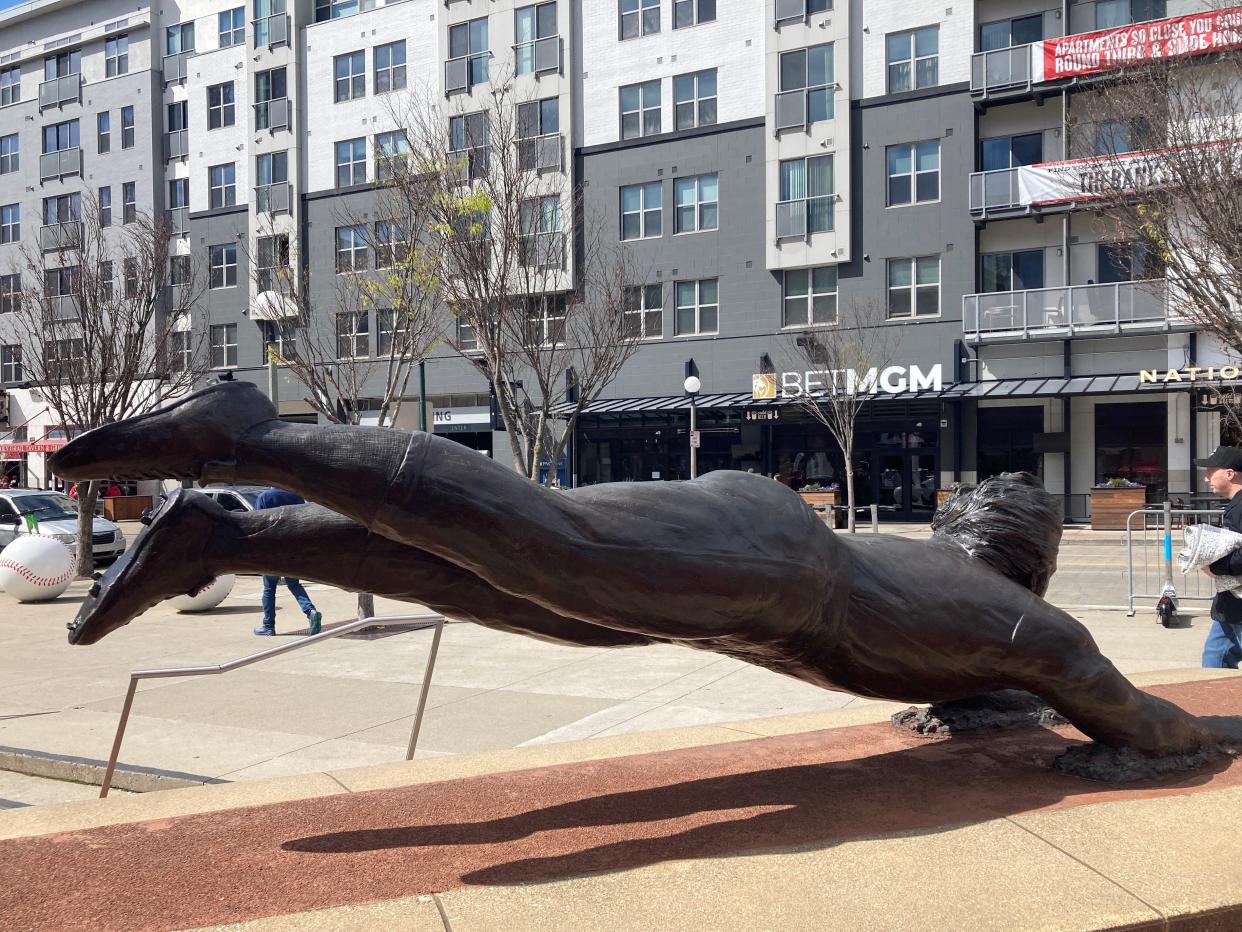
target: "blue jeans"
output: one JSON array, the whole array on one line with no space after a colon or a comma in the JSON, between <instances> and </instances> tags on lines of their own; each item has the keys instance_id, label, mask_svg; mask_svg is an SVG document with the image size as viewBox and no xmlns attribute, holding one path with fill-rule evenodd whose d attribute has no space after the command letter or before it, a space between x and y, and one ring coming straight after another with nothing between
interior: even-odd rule
<instances>
[{"instance_id":1,"label":"blue jeans","mask_svg":"<svg viewBox=\"0 0 1242 932\"><path fill-rule=\"evenodd\" d=\"M1205 668L1223 668L1238 669L1242 656L1242 625L1236 625L1214 619L1204 646L1201 665Z\"/></svg>"},{"instance_id":2,"label":"blue jeans","mask_svg":"<svg viewBox=\"0 0 1242 932\"><path fill-rule=\"evenodd\" d=\"M262 606L263 612L263 624L268 627L274 627L276 606L275 601L276 590L282 577L264 575L263 580ZM315 610L313 603L299 580L291 577L284 577L285 582L304 614L309 617Z\"/></svg>"}]
</instances>

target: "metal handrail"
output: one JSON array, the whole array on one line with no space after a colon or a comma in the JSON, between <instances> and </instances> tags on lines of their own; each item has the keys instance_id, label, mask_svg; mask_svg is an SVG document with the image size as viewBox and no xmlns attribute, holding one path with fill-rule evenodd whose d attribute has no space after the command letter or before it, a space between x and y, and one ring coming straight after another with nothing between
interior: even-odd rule
<instances>
[{"instance_id":1,"label":"metal handrail","mask_svg":"<svg viewBox=\"0 0 1242 932\"><path fill-rule=\"evenodd\" d=\"M435 631L422 685L417 710L405 759L413 760L445 620L442 614L399 614L356 619L329 630L217 665L157 669L132 671L106 770L101 785L100 798L106 798L110 788L139 679L148 679L221 674L322 641L334 638L373 626L403 621L435 621Z\"/></svg>"}]
</instances>

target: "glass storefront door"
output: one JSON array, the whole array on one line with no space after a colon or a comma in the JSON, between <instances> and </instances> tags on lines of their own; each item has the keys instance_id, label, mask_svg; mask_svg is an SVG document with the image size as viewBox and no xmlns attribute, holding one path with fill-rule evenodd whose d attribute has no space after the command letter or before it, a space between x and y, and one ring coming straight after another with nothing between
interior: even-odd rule
<instances>
[{"instance_id":1,"label":"glass storefront door","mask_svg":"<svg viewBox=\"0 0 1242 932\"><path fill-rule=\"evenodd\" d=\"M892 449L877 448L872 456L871 483L875 501L881 507L880 520L929 521L936 510L936 493L938 486L938 453L936 449L916 448ZM881 440L891 439L893 434L879 434ZM865 472L861 478L865 481Z\"/></svg>"}]
</instances>

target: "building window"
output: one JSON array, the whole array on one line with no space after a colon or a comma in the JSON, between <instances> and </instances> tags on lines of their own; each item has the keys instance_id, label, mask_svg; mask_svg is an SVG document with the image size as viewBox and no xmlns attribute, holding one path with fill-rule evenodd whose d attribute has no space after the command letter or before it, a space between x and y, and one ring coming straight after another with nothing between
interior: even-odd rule
<instances>
[{"instance_id":1,"label":"building window","mask_svg":"<svg viewBox=\"0 0 1242 932\"><path fill-rule=\"evenodd\" d=\"M374 242L375 256L375 265L377 269L392 267L408 258L410 245L409 238L400 224L393 219L375 222L375 238Z\"/></svg>"},{"instance_id":2,"label":"building window","mask_svg":"<svg viewBox=\"0 0 1242 932\"><path fill-rule=\"evenodd\" d=\"M256 158L256 188L255 195L257 212L269 214L289 210L288 197L288 156L287 151L260 154Z\"/></svg>"},{"instance_id":3,"label":"building window","mask_svg":"<svg viewBox=\"0 0 1242 932\"><path fill-rule=\"evenodd\" d=\"M222 48L244 44L245 40L245 6L218 12L218 25L219 47Z\"/></svg>"},{"instance_id":4,"label":"building window","mask_svg":"<svg viewBox=\"0 0 1242 932\"><path fill-rule=\"evenodd\" d=\"M938 140L887 146L888 206L896 206L940 200L940 144Z\"/></svg>"},{"instance_id":5,"label":"building window","mask_svg":"<svg viewBox=\"0 0 1242 932\"><path fill-rule=\"evenodd\" d=\"M188 101L178 101L167 105L167 131L172 132L177 132L188 128Z\"/></svg>"},{"instance_id":6,"label":"building window","mask_svg":"<svg viewBox=\"0 0 1242 932\"><path fill-rule=\"evenodd\" d=\"M208 129L211 130L235 124L235 96L234 83L230 81L222 84L211 86L207 90Z\"/></svg>"},{"instance_id":7,"label":"building window","mask_svg":"<svg viewBox=\"0 0 1242 932\"><path fill-rule=\"evenodd\" d=\"M676 335L710 334L718 332L718 313L719 309L718 286L718 278L676 282L674 286L676 307L675 312L675 323Z\"/></svg>"},{"instance_id":8,"label":"building window","mask_svg":"<svg viewBox=\"0 0 1242 932\"><path fill-rule=\"evenodd\" d=\"M520 221L523 237L521 245L520 261L524 266L542 268L562 268L564 263L564 242L561 233L561 203L558 194L524 200L520 206Z\"/></svg>"},{"instance_id":9,"label":"building window","mask_svg":"<svg viewBox=\"0 0 1242 932\"><path fill-rule=\"evenodd\" d=\"M660 12L660 0L619 0L619 16L620 20L619 37L623 40L659 33L661 29Z\"/></svg>"},{"instance_id":10,"label":"building window","mask_svg":"<svg viewBox=\"0 0 1242 932\"><path fill-rule=\"evenodd\" d=\"M121 126L122 132L121 149L127 149L135 147L135 130L134 107L131 105L121 107Z\"/></svg>"},{"instance_id":11,"label":"building window","mask_svg":"<svg viewBox=\"0 0 1242 932\"><path fill-rule=\"evenodd\" d=\"M562 157L559 120L559 97L553 97L519 104L517 110L517 147L519 168L525 171L533 171L545 169L560 170L562 166Z\"/></svg>"},{"instance_id":12,"label":"building window","mask_svg":"<svg viewBox=\"0 0 1242 932\"><path fill-rule=\"evenodd\" d=\"M565 341L566 300L564 295L543 295L526 298L526 328L525 341L528 346L551 346L560 344Z\"/></svg>"},{"instance_id":13,"label":"building window","mask_svg":"<svg viewBox=\"0 0 1242 932\"><path fill-rule=\"evenodd\" d=\"M10 134L0 138L0 175L18 171L19 167L19 134Z\"/></svg>"},{"instance_id":14,"label":"building window","mask_svg":"<svg viewBox=\"0 0 1242 932\"><path fill-rule=\"evenodd\" d=\"M171 55L189 52L193 52L195 48L194 22L187 22L166 27L166 55Z\"/></svg>"},{"instance_id":15,"label":"building window","mask_svg":"<svg viewBox=\"0 0 1242 932\"><path fill-rule=\"evenodd\" d=\"M981 24L979 51L991 51L1029 44L1043 39L1043 13L1034 14Z\"/></svg>"},{"instance_id":16,"label":"building window","mask_svg":"<svg viewBox=\"0 0 1242 932\"><path fill-rule=\"evenodd\" d=\"M170 334L168 357L170 371L174 373L181 373L191 371L193 360L193 335L191 330L177 330Z\"/></svg>"},{"instance_id":17,"label":"building window","mask_svg":"<svg viewBox=\"0 0 1242 932\"><path fill-rule=\"evenodd\" d=\"M359 12L359 0L315 0L315 23L354 15ZM369 8L367 0L362 0L363 9ZM369 3L373 6L373 0Z\"/></svg>"},{"instance_id":18,"label":"building window","mask_svg":"<svg viewBox=\"0 0 1242 932\"><path fill-rule=\"evenodd\" d=\"M661 133L661 82L657 80L620 87L621 139L629 139Z\"/></svg>"},{"instance_id":19,"label":"building window","mask_svg":"<svg viewBox=\"0 0 1242 932\"><path fill-rule=\"evenodd\" d=\"M80 74L81 50L75 49L59 53L44 58L44 80L48 81L63 77Z\"/></svg>"},{"instance_id":20,"label":"building window","mask_svg":"<svg viewBox=\"0 0 1242 932\"><path fill-rule=\"evenodd\" d=\"M83 341L80 337L60 340L49 340L44 344L45 370L48 377L54 381L81 375L84 367Z\"/></svg>"},{"instance_id":21,"label":"building window","mask_svg":"<svg viewBox=\"0 0 1242 932\"><path fill-rule=\"evenodd\" d=\"M538 40L551 38L558 35L556 2L549 2L521 7L515 10L515 71L516 75L531 74L544 68L537 68L535 49ZM559 66L559 53L556 61Z\"/></svg>"},{"instance_id":22,"label":"building window","mask_svg":"<svg viewBox=\"0 0 1242 932\"><path fill-rule=\"evenodd\" d=\"M1087 126L1088 131L1094 130L1094 148L1091 154L1098 157L1119 155L1145 148L1153 148L1150 123L1142 117L1125 120L1104 120Z\"/></svg>"},{"instance_id":23,"label":"building window","mask_svg":"<svg viewBox=\"0 0 1242 932\"><path fill-rule=\"evenodd\" d=\"M236 287L237 283L238 268L237 247L235 243L212 245L209 250L209 288L215 289Z\"/></svg>"},{"instance_id":24,"label":"building window","mask_svg":"<svg viewBox=\"0 0 1242 932\"><path fill-rule=\"evenodd\" d=\"M79 120L73 120L43 127L43 154L79 148Z\"/></svg>"},{"instance_id":25,"label":"building window","mask_svg":"<svg viewBox=\"0 0 1242 932\"><path fill-rule=\"evenodd\" d=\"M662 236L662 182L623 186L620 190L621 218L621 240L628 240Z\"/></svg>"},{"instance_id":26,"label":"building window","mask_svg":"<svg viewBox=\"0 0 1242 932\"><path fill-rule=\"evenodd\" d=\"M990 171L1025 165L1037 164L1043 161L1043 134L1038 132L1017 135L987 138L980 141L980 171Z\"/></svg>"},{"instance_id":27,"label":"building window","mask_svg":"<svg viewBox=\"0 0 1242 932\"><path fill-rule=\"evenodd\" d=\"M485 177L488 167L489 122L487 112L480 112L451 117L449 121L449 154L459 162L459 180L463 182Z\"/></svg>"},{"instance_id":28,"label":"building window","mask_svg":"<svg viewBox=\"0 0 1242 932\"><path fill-rule=\"evenodd\" d=\"M43 223L50 226L70 222L75 222L81 220L81 193L73 193L43 198Z\"/></svg>"},{"instance_id":29,"label":"building window","mask_svg":"<svg viewBox=\"0 0 1242 932\"><path fill-rule=\"evenodd\" d=\"M893 93L938 85L938 25L891 34L886 37L888 92Z\"/></svg>"},{"instance_id":30,"label":"building window","mask_svg":"<svg viewBox=\"0 0 1242 932\"><path fill-rule=\"evenodd\" d=\"M97 114L97 150L98 154L107 154L110 150L110 111L105 111Z\"/></svg>"},{"instance_id":31,"label":"building window","mask_svg":"<svg viewBox=\"0 0 1242 932\"><path fill-rule=\"evenodd\" d=\"M77 289L79 278L79 266L66 266L44 270L44 284L47 295L53 297L71 297Z\"/></svg>"},{"instance_id":32,"label":"building window","mask_svg":"<svg viewBox=\"0 0 1242 932\"><path fill-rule=\"evenodd\" d=\"M122 186L123 214L123 224L127 224L136 222L136 182L124 182Z\"/></svg>"},{"instance_id":33,"label":"building window","mask_svg":"<svg viewBox=\"0 0 1242 932\"><path fill-rule=\"evenodd\" d=\"M126 74L128 70L128 39L126 35L107 38L105 42L105 69L106 77L113 77Z\"/></svg>"},{"instance_id":34,"label":"building window","mask_svg":"<svg viewBox=\"0 0 1242 932\"><path fill-rule=\"evenodd\" d=\"M339 359L362 358L369 356L369 314L365 311L345 312L336 315L337 353Z\"/></svg>"},{"instance_id":35,"label":"building window","mask_svg":"<svg viewBox=\"0 0 1242 932\"><path fill-rule=\"evenodd\" d=\"M334 57L334 77L335 83L334 100L340 102L365 97L365 52L360 50Z\"/></svg>"},{"instance_id":36,"label":"building window","mask_svg":"<svg viewBox=\"0 0 1242 932\"><path fill-rule=\"evenodd\" d=\"M717 72L716 68L674 77L675 129L682 130L700 126L714 125L717 121Z\"/></svg>"},{"instance_id":37,"label":"building window","mask_svg":"<svg viewBox=\"0 0 1242 932\"><path fill-rule=\"evenodd\" d=\"M20 306L22 289L20 272L10 274L0 274L0 314L15 312Z\"/></svg>"},{"instance_id":38,"label":"building window","mask_svg":"<svg viewBox=\"0 0 1242 932\"><path fill-rule=\"evenodd\" d=\"M676 179L674 183L675 197L675 233L687 233L714 230L718 228L718 174L712 174Z\"/></svg>"},{"instance_id":39,"label":"building window","mask_svg":"<svg viewBox=\"0 0 1242 932\"><path fill-rule=\"evenodd\" d=\"M173 210L189 207L189 179L172 179L168 181L168 209Z\"/></svg>"},{"instance_id":40,"label":"building window","mask_svg":"<svg viewBox=\"0 0 1242 932\"><path fill-rule=\"evenodd\" d=\"M100 263L99 280L99 290L105 301L111 302L114 297L114 285L113 262L109 260Z\"/></svg>"},{"instance_id":41,"label":"building window","mask_svg":"<svg viewBox=\"0 0 1242 932\"><path fill-rule=\"evenodd\" d=\"M209 167L209 186L210 208L217 208L234 206L236 202L236 189L235 185L236 169L235 162Z\"/></svg>"},{"instance_id":42,"label":"building window","mask_svg":"<svg viewBox=\"0 0 1242 932\"><path fill-rule=\"evenodd\" d=\"M889 259L887 265L888 291L888 318L895 319L938 316L940 312L940 256L925 256L923 257Z\"/></svg>"},{"instance_id":43,"label":"building window","mask_svg":"<svg viewBox=\"0 0 1242 932\"><path fill-rule=\"evenodd\" d=\"M237 366L237 324L222 324L210 326L210 356L209 363L212 368L228 368Z\"/></svg>"},{"instance_id":44,"label":"building window","mask_svg":"<svg viewBox=\"0 0 1242 932\"><path fill-rule=\"evenodd\" d=\"M1099 0L1095 5L1095 29L1107 29L1121 27L1135 23L1155 19L1162 19L1166 17L1166 0Z\"/></svg>"},{"instance_id":45,"label":"building window","mask_svg":"<svg viewBox=\"0 0 1242 932\"><path fill-rule=\"evenodd\" d=\"M106 227L111 225L112 217L112 209L111 186L103 186L98 189L98 206L99 226Z\"/></svg>"},{"instance_id":46,"label":"building window","mask_svg":"<svg viewBox=\"0 0 1242 932\"><path fill-rule=\"evenodd\" d=\"M373 54L374 58L374 94L380 94L403 89L407 86L406 71L406 42L400 41L375 47Z\"/></svg>"},{"instance_id":47,"label":"building window","mask_svg":"<svg viewBox=\"0 0 1242 932\"><path fill-rule=\"evenodd\" d=\"M377 134L374 141L375 177L377 182L390 180L406 166L410 152L409 141L403 129Z\"/></svg>"},{"instance_id":48,"label":"building window","mask_svg":"<svg viewBox=\"0 0 1242 932\"><path fill-rule=\"evenodd\" d=\"M259 292L275 290L282 285L281 278L289 266L290 255L288 234L277 234L279 235L259 237L256 242L255 276Z\"/></svg>"},{"instance_id":49,"label":"building window","mask_svg":"<svg viewBox=\"0 0 1242 932\"><path fill-rule=\"evenodd\" d=\"M716 0L673 0L673 29L684 28L716 20Z\"/></svg>"},{"instance_id":50,"label":"building window","mask_svg":"<svg viewBox=\"0 0 1242 932\"><path fill-rule=\"evenodd\" d=\"M834 46L829 43L783 53L779 57L779 86L782 93L803 91L805 96L805 125L834 118Z\"/></svg>"},{"instance_id":51,"label":"building window","mask_svg":"<svg viewBox=\"0 0 1242 932\"><path fill-rule=\"evenodd\" d=\"M5 345L0 348L0 382L11 383L23 381L22 349L20 345ZM0 303L3 299L2 294L0 294Z\"/></svg>"},{"instance_id":52,"label":"building window","mask_svg":"<svg viewBox=\"0 0 1242 932\"><path fill-rule=\"evenodd\" d=\"M335 145L336 187L344 187L366 183L366 152L365 137L350 140L338 141Z\"/></svg>"},{"instance_id":53,"label":"building window","mask_svg":"<svg viewBox=\"0 0 1242 932\"><path fill-rule=\"evenodd\" d=\"M282 321L260 321L260 328L263 340L263 357L265 361L272 358L273 354L281 360L297 359L297 342L298 332L295 320L284 320Z\"/></svg>"},{"instance_id":54,"label":"building window","mask_svg":"<svg viewBox=\"0 0 1242 932\"><path fill-rule=\"evenodd\" d=\"M191 259L189 255L180 254L169 257L169 284L174 287L180 287L190 284L192 279L191 268Z\"/></svg>"},{"instance_id":55,"label":"building window","mask_svg":"<svg viewBox=\"0 0 1242 932\"><path fill-rule=\"evenodd\" d=\"M335 232L336 250L336 273L358 272L365 271L368 265L368 248L365 226L353 226L337 227Z\"/></svg>"},{"instance_id":56,"label":"building window","mask_svg":"<svg viewBox=\"0 0 1242 932\"><path fill-rule=\"evenodd\" d=\"M782 326L788 328L832 324L837 321L837 270L835 266L822 266L813 268L786 270L783 274Z\"/></svg>"},{"instance_id":57,"label":"building window","mask_svg":"<svg viewBox=\"0 0 1242 932\"><path fill-rule=\"evenodd\" d=\"M124 288L124 295L127 300L132 300L137 297L138 287L138 264L136 259L132 257L124 258L123 264Z\"/></svg>"},{"instance_id":58,"label":"building window","mask_svg":"<svg viewBox=\"0 0 1242 932\"><path fill-rule=\"evenodd\" d=\"M287 100L287 75L285 67L280 67L255 73L255 129L275 129L289 126L289 107L279 108L271 106L277 101Z\"/></svg>"},{"instance_id":59,"label":"building window","mask_svg":"<svg viewBox=\"0 0 1242 932\"><path fill-rule=\"evenodd\" d=\"M628 286L623 293L623 333L628 338L651 339L662 337L663 328L663 285Z\"/></svg>"},{"instance_id":60,"label":"building window","mask_svg":"<svg viewBox=\"0 0 1242 932\"><path fill-rule=\"evenodd\" d=\"M832 230L834 226L833 206L835 181L833 155L784 160L780 164L780 202L778 206L778 235L808 235Z\"/></svg>"},{"instance_id":61,"label":"building window","mask_svg":"<svg viewBox=\"0 0 1242 932\"><path fill-rule=\"evenodd\" d=\"M489 73L488 35L487 18L481 17L468 22L449 26L449 60L465 59L467 86L473 86L487 82Z\"/></svg>"},{"instance_id":62,"label":"building window","mask_svg":"<svg viewBox=\"0 0 1242 932\"><path fill-rule=\"evenodd\" d=\"M20 204L13 204L0 206L0 243L16 243L20 241Z\"/></svg>"},{"instance_id":63,"label":"building window","mask_svg":"<svg viewBox=\"0 0 1242 932\"><path fill-rule=\"evenodd\" d=\"M7 68L0 69L0 106L6 106L20 101L21 97L20 74L20 65Z\"/></svg>"},{"instance_id":64,"label":"building window","mask_svg":"<svg viewBox=\"0 0 1242 932\"><path fill-rule=\"evenodd\" d=\"M1097 243L1097 272L1096 281L1100 284L1148 280L1166 277L1166 270L1158 250L1147 242Z\"/></svg>"},{"instance_id":65,"label":"building window","mask_svg":"<svg viewBox=\"0 0 1242 932\"><path fill-rule=\"evenodd\" d=\"M392 308L377 309L377 356L392 357L399 359L406 355L409 348L409 319Z\"/></svg>"},{"instance_id":66,"label":"building window","mask_svg":"<svg viewBox=\"0 0 1242 932\"><path fill-rule=\"evenodd\" d=\"M1043 249L1036 249L980 255L981 290L986 293L1018 291L1043 288L1045 258Z\"/></svg>"}]
</instances>

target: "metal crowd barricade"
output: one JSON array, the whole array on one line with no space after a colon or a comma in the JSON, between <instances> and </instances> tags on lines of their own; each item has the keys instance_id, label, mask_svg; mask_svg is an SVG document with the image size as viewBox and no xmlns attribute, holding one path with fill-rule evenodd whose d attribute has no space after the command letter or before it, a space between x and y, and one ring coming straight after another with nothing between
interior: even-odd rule
<instances>
[{"instance_id":1,"label":"metal crowd barricade","mask_svg":"<svg viewBox=\"0 0 1242 932\"><path fill-rule=\"evenodd\" d=\"M438 650L445 622L444 616L437 614L400 614L356 619L317 634L297 639L285 644L217 665L132 671L106 770L101 785L100 798L106 798L109 792L138 683L142 679L165 678L221 674L324 641L371 627L393 623L417 621L434 622L434 634L422 684L415 717L405 759L413 759L421 727Z\"/></svg>"},{"instance_id":2,"label":"metal crowd barricade","mask_svg":"<svg viewBox=\"0 0 1242 932\"><path fill-rule=\"evenodd\" d=\"M1148 506L1128 514L1126 528L1128 603L1128 616L1135 616L1135 600L1155 599L1158 613L1165 609L1175 613L1178 602L1210 602L1216 593L1213 584L1205 574L1197 571L1184 575L1177 569L1173 556L1183 528L1198 523L1222 525L1224 510L1184 508L1166 502L1161 505Z\"/></svg>"}]
</instances>

